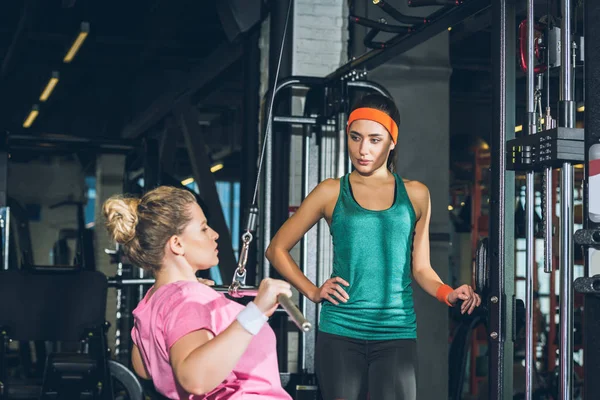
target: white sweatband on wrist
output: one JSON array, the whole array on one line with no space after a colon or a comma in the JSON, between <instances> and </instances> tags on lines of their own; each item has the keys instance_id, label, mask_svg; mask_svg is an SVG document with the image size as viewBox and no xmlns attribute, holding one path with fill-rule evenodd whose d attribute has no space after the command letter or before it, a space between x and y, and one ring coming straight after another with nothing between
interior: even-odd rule
<instances>
[{"instance_id":1,"label":"white sweatband on wrist","mask_svg":"<svg viewBox=\"0 0 600 400\"><path fill-rule=\"evenodd\" d=\"M237 316L236 319L242 326L246 330L253 335L257 334L268 319L258 308L254 302L250 302Z\"/></svg>"}]
</instances>

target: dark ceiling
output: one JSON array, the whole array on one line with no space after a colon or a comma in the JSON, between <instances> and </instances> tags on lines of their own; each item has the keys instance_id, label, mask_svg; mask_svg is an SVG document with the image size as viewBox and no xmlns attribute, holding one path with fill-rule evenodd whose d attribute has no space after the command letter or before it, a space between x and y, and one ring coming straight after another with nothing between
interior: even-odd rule
<instances>
[{"instance_id":1,"label":"dark ceiling","mask_svg":"<svg viewBox=\"0 0 600 400\"><path fill-rule=\"evenodd\" d=\"M130 138L152 131L171 132L179 147L179 153L185 157L185 147L175 120L168 112L183 91L191 88L189 100L197 109L212 161L233 155L241 149L240 133L242 128L245 76L241 46L229 43L213 1L125 0L23 0L0 3L0 129L15 133L54 133L85 137ZM491 60L491 11L490 7L454 27L450 33L451 83L451 134L488 139L493 116L491 110L492 75ZM82 21L89 23L90 33L73 61L67 64L62 59L78 35ZM558 16L559 0L535 0L536 18L549 13ZM517 71L517 124L523 113L525 86L523 74ZM59 73L59 83L47 102L38 99L54 70ZM35 103L39 105L39 115L29 130L21 126ZM551 106L557 103L558 74L553 72ZM517 11L517 23L526 17L524 1ZM194 92L194 86L203 88L202 92ZM581 14L576 14L577 20L581 22Z\"/></svg>"},{"instance_id":2,"label":"dark ceiling","mask_svg":"<svg viewBox=\"0 0 600 400\"><path fill-rule=\"evenodd\" d=\"M13 132L23 131L22 124L34 104L39 104L39 116L27 133L57 133L81 136L118 137L132 117L147 109L153 100L193 68L207 61L205 57L227 40L213 2L188 0L175 1L159 0L105 0L99 1L81 0L5 1L0 6L0 127ZM80 31L81 22L89 22L90 33L73 61L66 65L63 58ZM59 82L48 101L40 103L39 98L53 71L59 72Z\"/></svg>"}]
</instances>

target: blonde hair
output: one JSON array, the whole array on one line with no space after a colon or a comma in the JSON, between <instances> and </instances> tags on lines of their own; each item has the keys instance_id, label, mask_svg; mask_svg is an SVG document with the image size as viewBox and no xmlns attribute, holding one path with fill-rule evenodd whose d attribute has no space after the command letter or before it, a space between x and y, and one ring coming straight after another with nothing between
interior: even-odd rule
<instances>
[{"instance_id":1,"label":"blonde hair","mask_svg":"<svg viewBox=\"0 0 600 400\"><path fill-rule=\"evenodd\" d=\"M164 246L171 236L181 234L191 219L188 206L196 201L194 195L186 190L168 186L162 186L148 192L141 198L126 197L121 195L111 197L102 206L108 232L112 239L123 246L124 253L132 263L142 268L154 271L159 270L164 256Z\"/></svg>"}]
</instances>

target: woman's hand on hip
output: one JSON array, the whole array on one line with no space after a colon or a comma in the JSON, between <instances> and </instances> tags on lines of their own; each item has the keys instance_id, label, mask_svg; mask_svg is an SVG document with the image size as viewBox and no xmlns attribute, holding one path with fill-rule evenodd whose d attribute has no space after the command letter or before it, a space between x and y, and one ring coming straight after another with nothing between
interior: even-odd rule
<instances>
[{"instance_id":1,"label":"woman's hand on hip","mask_svg":"<svg viewBox=\"0 0 600 400\"><path fill-rule=\"evenodd\" d=\"M335 305L339 304L338 300L344 303L348 301L349 297L346 291L340 285L349 286L349 283L339 277L329 278L319 289L318 287L311 297L311 300L315 303L319 303L325 300L329 301Z\"/></svg>"}]
</instances>

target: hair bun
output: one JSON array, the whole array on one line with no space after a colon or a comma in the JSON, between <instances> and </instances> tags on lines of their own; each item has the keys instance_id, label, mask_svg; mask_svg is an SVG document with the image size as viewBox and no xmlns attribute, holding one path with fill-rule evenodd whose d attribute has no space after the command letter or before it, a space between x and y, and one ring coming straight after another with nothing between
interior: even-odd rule
<instances>
[{"instance_id":1,"label":"hair bun","mask_svg":"<svg viewBox=\"0 0 600 400\"><path fill-rule=\"evenodd\" d=\"M135 238L136 231L136 226L138 222L137 206L140 204L140 199L134 198L124 198L119 196L108 199L103 206L103 213L106 220L106 227L111 237L119 244L126 244Z\"/></svg>"}]
</instances>

